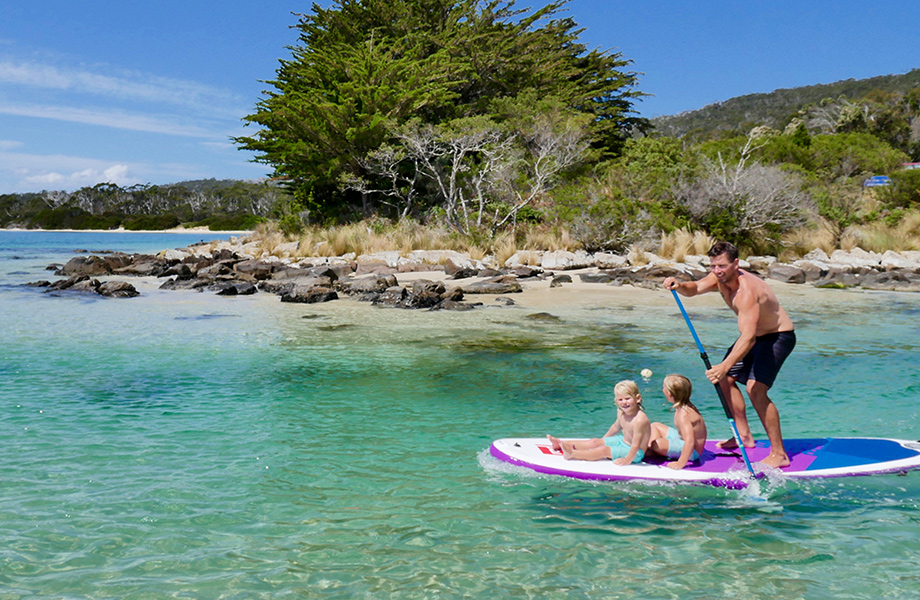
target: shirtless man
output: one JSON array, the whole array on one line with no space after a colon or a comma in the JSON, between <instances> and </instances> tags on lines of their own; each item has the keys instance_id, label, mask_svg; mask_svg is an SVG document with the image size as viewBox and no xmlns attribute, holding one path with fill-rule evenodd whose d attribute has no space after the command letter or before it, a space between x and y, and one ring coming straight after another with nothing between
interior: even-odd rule
<instances>
[{"instance_id":1,"label":"shirtless man","mask_svg":"<svg viewBox=\"0 0 920 600\"><path fill-rule=\"evenodd\" d=\"M708 292L719 291L728 306L738 315L739 337L726 354L722 362L705 371L707 378L715 384L719 384L729 401L742 443L747 447L754 447L754 441L746 416L745 400L736 382L745 384L748 395L765 429L771 445L770 454L762 462L771 467L778 468L790 465L783 443L778 410L767 394L782 364L794 347L796 341L793 323L766 282L754 275L739 268L738 250L729 242L719 242L709 250L711 272L698 281L680 282L671 276L663 281L664 287L689 297ZM719 443L719 447L729 449L736 448L736 442L731 439Z\"/></svg>"}]
</instances>

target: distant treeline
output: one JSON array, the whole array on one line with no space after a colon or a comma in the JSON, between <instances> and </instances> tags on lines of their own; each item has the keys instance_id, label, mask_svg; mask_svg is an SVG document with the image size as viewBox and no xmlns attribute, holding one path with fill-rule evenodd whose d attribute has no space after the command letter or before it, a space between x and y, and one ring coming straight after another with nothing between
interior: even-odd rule
<instances>
[{"instance_id":1,"label":"distant treeline","mask_svg":"<svg viewBox=\"0 0 920 600\"><path fill-rule=\"evenodd\" d=\"M123 187L110 183L103 183L69 192L57 191L0 195L0 227L13 227L53 229L114 229L120 227L130 230L159 230L180 226L207 226L214 230L250 229L267 218L284 216L292 199L283 189L269 182L207 179L166 185L137 185Z\"/></svg>"}]
</instances>

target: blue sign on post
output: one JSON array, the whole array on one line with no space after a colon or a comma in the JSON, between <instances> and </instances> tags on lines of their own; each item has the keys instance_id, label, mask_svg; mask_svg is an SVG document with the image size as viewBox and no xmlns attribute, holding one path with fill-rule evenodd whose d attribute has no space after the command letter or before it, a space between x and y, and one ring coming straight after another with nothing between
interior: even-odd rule
<instances>
[{"instance_id":1,"label":"blue sign on post","mask_svg":"<svg viewBox=\"0 0 920 600\"><path fill-rule=\"evenodd\" d=\"M889 176L874 176L865 180L863 184L864 187L877 187L890 185L891 182Z\"/></svg>"}]
</instances>

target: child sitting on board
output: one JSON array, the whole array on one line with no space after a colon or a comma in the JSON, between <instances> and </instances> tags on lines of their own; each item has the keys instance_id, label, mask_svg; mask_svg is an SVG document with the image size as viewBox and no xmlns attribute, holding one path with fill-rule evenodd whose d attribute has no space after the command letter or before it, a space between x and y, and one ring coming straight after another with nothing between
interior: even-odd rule
<instances>
[{"instance_id":1,"label":"child sitting on board","mask_svg":"<svg viewBox=\"0 0 920 600\"><path fill-rule=\"evenodd\" d=\"M615 464L622 465L640 462L644 457L651 435L651 425L642 408L642 401L637 384L629 379L617 383L614 387L615 400L617 407L617 419L603 437L583 440L564 440L548 435L554 449L562 452L566 460L594 460L613 459Z\"/></svg>"},{"instance_id":2,"label":"child sitting on board","mask_svg":"<svg viewBox=\"0 0 920 600\"><path fill-rule=\"evenodd\" d=\"M703 451L707 436L707 430L704 420L699 411L691 401L692 385L688 378L677 374L670 374L664 378L663 393L674 411L674 428L657 421L651 425L651 441L647 451L676 460L667 463L668 467L676 470L684 468L689 461L698 461Z\"/></svg>"}]
</instances>

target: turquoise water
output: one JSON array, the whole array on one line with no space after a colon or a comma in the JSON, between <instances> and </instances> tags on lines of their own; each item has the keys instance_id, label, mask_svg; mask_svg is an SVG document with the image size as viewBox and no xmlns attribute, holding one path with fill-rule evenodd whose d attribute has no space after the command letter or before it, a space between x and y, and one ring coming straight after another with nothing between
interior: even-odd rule
<instances>
[{"instance_id":1,"label":"turquoise water","mask_svg":"<svg viewBox=\"0 0 920 600\"><path fill-rule=\"evenodd\" d=\"M144 251L183 246L202 236L0 232L0 383L0 433L4 442L0 474L0 598L804 598L908 598L920 590L920 473L806 482L772 481L751 492L669 485L589 483L529 474L500 464L487 454L491 439L510 436L599 435L613 419L611 385L626 376L640 382L652 420L669 419L660 391L662 375L675 370L690 375L713 436L728 429L682 319L666 294L638 292L635 301L553 309L559 322L530 321L526 307L489 308L465 313L387 310L349 301L320 305L288 305L269 295L228 298L192 292L160 292L155 280L139 280L140 298L115 300L71 295L51 296L21 283L53 277L43 267L72 258L74 249ZM920 380L916 360L920 346L920 295L787 288L779 291L799 330L799 345L774 388L787 437L863 435L920 438ZM710 354L719 356L736 331L727 310L698 298L684 302ZM646 382L637 375L645 367L656 373Z\"/></svg>"}]
</instances>

